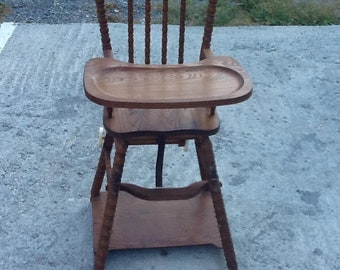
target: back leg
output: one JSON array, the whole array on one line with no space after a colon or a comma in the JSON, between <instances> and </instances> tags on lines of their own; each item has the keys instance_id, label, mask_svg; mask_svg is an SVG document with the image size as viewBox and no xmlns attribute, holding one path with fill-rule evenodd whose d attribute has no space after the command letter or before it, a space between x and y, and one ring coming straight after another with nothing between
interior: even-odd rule
<instances>
[{"instance_id":1,"label":"back leg","mask_svg":"<svg viewBox=\"0 0 340 270\"><path fill-rule=\"evenodd\" d=\"M104 143L98 163L97 168L93 182L91 190L91 200L95 197L99 196L101 187L102 187L103 180L106 170L106 156L110 156L111 153L114 140L111 136L107 135L106 135Z\"/></svg>"},{"instance_id":2,"label":"back leg","mask_svg":"<svg viewBox=\"0 0 340 270\"><path fill-rule=\"evenodd\" d=\"M227 264L229 270L237 270L238 268L234 249L233 245L229 226L221 190L221 186L216 173L216 168L212 169L212 173L210 186L215 213L219 227L221 239L222 241L223 249Z\"/></svg>"},{"instance_id":3,"label":"back leg","mask_svg":"<svg viewBox=\"0 0 340 270\"><path fill-rule=\"evenodd\" d=\"M218 178L214 156L211 142L208 137L204 137L196 140L196 147L202 180L208 180L210 184L211 195L217 220L219 226L219 230L223 248L224 255L226 259L227 265L229 270L237 270L238 268L230 231L222 195L220 182Z\"/></svg>"}]
</instances>

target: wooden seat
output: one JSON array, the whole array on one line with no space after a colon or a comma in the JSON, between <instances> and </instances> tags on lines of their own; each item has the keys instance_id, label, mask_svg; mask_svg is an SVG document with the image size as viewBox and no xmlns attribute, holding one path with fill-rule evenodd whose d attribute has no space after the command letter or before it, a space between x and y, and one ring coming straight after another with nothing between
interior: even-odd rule
<instances>
[{"instance_id":1,"label":"wooden seat","mask_svg":"<svg viewBox=\"0 0 340 270\"><path fill-rule=\"evenodd\" d=\"M145 64L135 64L133 15L134 5L133 0L128 0L128 62L117 60L113 55L104 0L96 0L104 58L90 59L86 64L84 72L84 85L86 97L103 107L103 123L107 133L92 186L91 199L93 210L94 234L95 270L104 269L108 250L115 249L140 248L212 244L222 248L229 269L238 269L224 205L211 142L208 137L218 132L220 123L215 106L235 104L244 101L250 97L252 90L251 82L246 72L236 60L226 56L220 57L214 56L210 46L217 0L208 0L206 21L201 49L198 53L199 62L193 63L184 63L185 21L186 0L181 0L180 7L178 64L167 64L168 0L163 1L161 56L160 64L150 64L151 0L145 0ZM194 140L195 144L202 181L183 188L163 188L162 175L164 149L166 144L184 145L186 140ZM126 153L129 145L147 145L158 144L156 168L156 188L148 189L123 182L122 176ZM102 191L103 177L107 175L107 191ZM115 145L113 166L111 160L111 152ZM153 224L153 231L148 230Z\"/></svg>"}]
</instances>

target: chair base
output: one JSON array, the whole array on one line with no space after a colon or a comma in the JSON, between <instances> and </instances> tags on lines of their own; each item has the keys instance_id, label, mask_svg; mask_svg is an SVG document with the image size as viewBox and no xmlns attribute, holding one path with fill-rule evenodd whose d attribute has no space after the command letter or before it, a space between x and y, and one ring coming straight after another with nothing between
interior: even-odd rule
<instances>
[{"instance_id":1,"label":"chair base","mask_svg":"<svg viewBox=\"0 0 340 270\"><path fill-rule=\"evenodd\" d=\"M154 248L184 246L211 244L216 246L222 249L222 245L217 222L211 197L211 192L203 190L199 194L192 198L184 200L150 201L139 199L122 190L119 194L118 202L108 250L147 248ZM92 199L93 221L94 249L96 253L99 240L101 227L104 213L107 192L101 192L100 195Z\"/></svg>"}]
</instances>

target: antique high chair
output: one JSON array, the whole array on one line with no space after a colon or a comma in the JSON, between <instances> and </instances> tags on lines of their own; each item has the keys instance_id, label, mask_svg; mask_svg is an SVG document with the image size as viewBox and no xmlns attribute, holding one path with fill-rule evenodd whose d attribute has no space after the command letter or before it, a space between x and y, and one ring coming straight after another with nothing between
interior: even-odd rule
<instances>
[{"instance_id":1,"label":"antique high chair","mask_svg":"<svg viewBox=\"0 0 340 270\"><path fill-rule=\"evenodd\" d=\"M133 0L128 0L128 62L119 61L113 57L104 0L96 0L104 58L95 58L87 62L84 73L84 84L86 96L92 101L103 106L103 121L106 132L104 143L92 187L91 196L94 223L93 228L94 232L95 270L104 269L108 250L117 249L142 248L212 244L223 249L228 269L238 269L221 191L221 184L218 178L211 142L209 136L217 133L219 128L219 120L215 107L221 105L228 105L242 102L250 97L252 90L251 80L237 61L231 58L214 56L210 47L217 0L207 0L207 13L199 59L197 63L183 64L186 9L186 0L181 0L180 4L178 64L167 64L168 0L163 0L162 11L162 32L160 45L161 55L160 63L150 64L151 0L145 0L145 64L134 64L134 33ZM182 147L187 140L194 140L199 164L201 180L187 187L173 188L164 188L162 181L162 173L164 150L165 144L177 144ZM126 151L129 145L152 145L158 145L156 168L156 187L151 189L121 182ZM106 191L101 190L105 173L107 177ZM115 151L113 165L111 166L111 151L114 145Z\"/></svg>"}]
</instances>

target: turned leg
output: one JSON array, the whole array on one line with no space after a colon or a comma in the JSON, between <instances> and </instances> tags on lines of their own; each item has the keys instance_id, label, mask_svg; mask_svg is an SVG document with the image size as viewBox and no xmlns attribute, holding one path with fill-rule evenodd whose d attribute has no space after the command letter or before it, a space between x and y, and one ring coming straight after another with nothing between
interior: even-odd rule
<instances>
[{"instance_id":1,"label":"turned leg","mask_svg":"<svg viewBox=\"0 0 340 270\"><path fill-rule=\"evenodd\" d=\"M195 145L197 156L199 167L200 170L201 180L205 180L209 179L210 174L208 168L208 166L205 166L204 161L204 154L202 150L202 140L201 138L199 139L195 139Z\"/></svg>"},{"instance_id":2,"label":"turned leg","mask_svg":"<svg viewBox=\"0 0 340 270\"><path fill-rule=\"evenodd\" d=\"M98 163L97 169L95 175L92 186L91 191L91 202L94 197L95 197L99 196L103 181L104 176L106 171L106 165L105 158L106 156L110 156L111 153L114 140L111 136L107 135L105 138L105 140L101 153Z\"/></svg>"},{"instance_id":3,"label":"turned leg","mask_svg":"<svg viewBox=\"0 0 340 270\"><path fill-rule=\"evenodd\" d=\"M118 196L126 153L128 147L125 141L116 139L115 142L115 146L116 150L114 160L114 164L112 168L107 168L108 172L108 186L106 203L104 213L103 223L101 228L99 241L97 249L95 256L95 261L94 270L103 270L105 266L110 239L118 198ZM107 166L109 158L106 161Z\"/></svg>"},{"instance_id":4,"label":"turned leg","mask_svg":"<svg viewBox=\"0 0 340 270\"><path fill-rule=\"evenodd\" d=\"M221 190L221 188L216 169L216 166L211 142L208 137L204 137L196 140L196 148L200 169L202 180L208 180L210 184L210 189L216 217L218 222L220 235L222 243L223 249L227 264L229 270L237 270L238 268L230 231Z\"/></svg>"}]
</instances>

